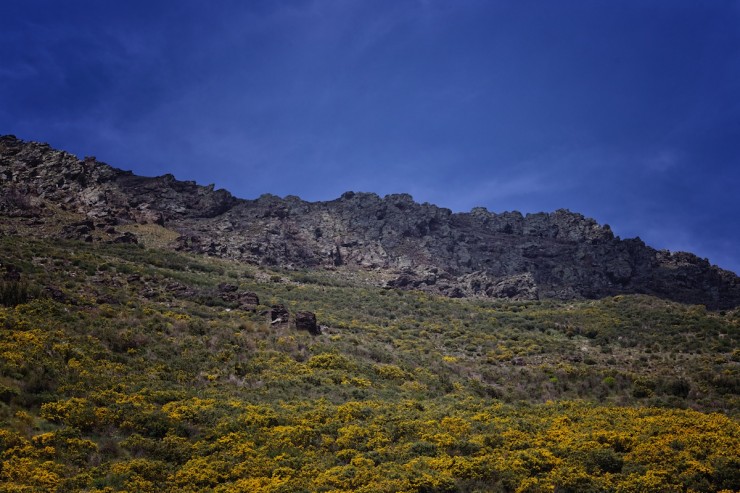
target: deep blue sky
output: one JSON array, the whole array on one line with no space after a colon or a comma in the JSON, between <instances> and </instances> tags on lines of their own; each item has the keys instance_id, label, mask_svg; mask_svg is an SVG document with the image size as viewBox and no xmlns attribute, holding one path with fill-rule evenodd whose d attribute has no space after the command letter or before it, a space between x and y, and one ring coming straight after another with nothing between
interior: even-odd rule
<instances>
[{"instance_id":1,"label":"deep blue sky","mask_svg":"<svg viewBox=\"0 0 740 493\"><path fill-rule=\"evenodd\" d=\"M330 200L346 191L409 192L417 199L460 211L483 205L491 210L550 211L565 207L609 224L620 237L639 236L653 247L692 251L727 269L740 270L740 1L661 0L499 1L452 0L202 1L3 1L0 17L0 132L40 141L144 175L174 174L177 178L215 184L243 198L253 198L267 192L282 196L293 194L308 200Z\"/></svg>"}]
</instances>

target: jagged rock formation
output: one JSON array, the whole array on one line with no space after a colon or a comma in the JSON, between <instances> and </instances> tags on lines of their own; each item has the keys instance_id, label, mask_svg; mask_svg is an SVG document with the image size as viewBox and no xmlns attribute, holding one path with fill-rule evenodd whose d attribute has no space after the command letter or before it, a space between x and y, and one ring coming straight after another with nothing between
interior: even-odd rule
<instances>
[{"instance_id":1,"label":"jagged rock formation","mask_svg":"<svg viewBox=\"0 0 740 493\"><path fill-rule=\"evenodd\" d=\"M15 199L6 208L14 210L22 209L25 202L39 210L40 198L83 213L90 218L111 221L126 221L160 223L192 217L201 218L218 216L235 205L239 201L224 190L213 191L213 186L204 187L188 181L178 181L171 174L153 178L140 177L96 161L94 157L87 157L81 160L66 152L55 150L45 144L27 143L10 136L0 137L0 181L6 194Z\"/></svg>"},{"instance_id":2,"label":"jagged rock formation","mask_svg":"<svg viewBox=\"0 0 740 493\"><path fill-rule=\"evenodd\" d=\"M289 323L289 313L287 309L284 305L273 305L269 311L270 319L270 324L285 324Z\"/></svg>"},{"instance_id":3,"label":"jagged rock formation","mask_svg":"<svg viewBox=\"0 0 740 493\"><path fill-rule=\"evenodd\" d=\"M309 203L291 195L284 199L266 194L255 200L240 200L225 191L176 180L171 174L149 179L116 169L90 158L81 159L48 146L6 136L0 138L0 184L3 193L0 215L35 218L51 214L49 203L86 215L90 222L81 225L106 228L129 222L158 224L179 232L178 249L272 266L299 269L364 269L378 272L390 287L425 290L454 297L473 296L520 299L600 297L622 293L646 293L682 302L705 304L713 309L740 305L740 278L689 253L657 251L637 239L620 240L608 228L569 210L525 215L517 212L494 213L478 207L465 214L428 204L417 204L407 193L380 197L374 194L348 192L333 201ZM70 224L69 234L94 239L86 229Z\"/></svg>"},{"instance_id":4,"label":"jagged rock formation","mask_svg":"<svg viewBox=\"0 0 740 493\"><path fill-rule=\"evenodd\" d=\"M295 313L295 324L297 330L304 330L314 335L321 335L321 328L317 323L316 316L313 312L307 311L299 311Z\"/></svg>"}]
</instances>

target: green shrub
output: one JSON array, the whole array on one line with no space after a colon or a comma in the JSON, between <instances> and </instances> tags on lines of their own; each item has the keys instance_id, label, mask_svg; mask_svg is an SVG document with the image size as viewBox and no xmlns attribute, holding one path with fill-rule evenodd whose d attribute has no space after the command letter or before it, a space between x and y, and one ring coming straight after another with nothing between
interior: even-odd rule
<instances>
[{"instance_id":1,"label":"green shrub","mask_svg":"<svg viewBox=\"0 0 740 493\"><path fill-rule=\"evenodd\" d=\"M40 296L40 288L33 286L29 286L28 282L20 281L0 281L0 304L10 307L26 303L30 300Z\"/></svg>"}]
</instances>

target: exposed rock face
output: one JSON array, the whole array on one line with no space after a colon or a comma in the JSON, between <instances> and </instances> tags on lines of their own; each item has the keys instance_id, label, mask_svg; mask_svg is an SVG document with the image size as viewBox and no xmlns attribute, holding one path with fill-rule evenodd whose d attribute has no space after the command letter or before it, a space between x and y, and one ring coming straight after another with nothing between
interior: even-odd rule
<instances>
[{"instance_id":1,"label":"exposed rock face","mask_svg":"<svg viewBox=\"0 0 740 493\"><path fill-rule=\"evenodd\" d=\"M240 304L240 308L246 310L255 310L259 303L259 298L257 294L252 292L239 292L238 295L238 300Z\"/></svg>"},{"instance_id":2,"label":"exposed rock face","mask_svg":"<svg viewBox=\"0 0 740 493\"><path fill-rule=\"evenodd\" d=\"M740 279L733 273L724 271L689 253L657 251L638 239L620 240L608 228L569 210L523 215L517 212L493 213L479 207L465 214L427 204L417 204L407 193L380 197L374 194L348 192L333 201L309 203L291 195L283 199L267 194L255 200L238 200L225 191L176 180L170 175L153 178L139 177L87 158L82 160L44 144L24 142L10 136L0 138L0 187L7 198L0 205L0 214L49 214L47 202L87 215L90 220L112 224L131 222L156 223L181 233L178 249L282 268L366 269L379 272L391 287L423 290L455 297L470 296L522 299L599 297L623 293L644 293L715 308L733 307L740 304ZM79 226L73 226L70 235L82 235Z\"/></svg>"},{"instance_id":3,"label":"exposed rock face","mask_svg":"<svg viewBox=\"0 0 740 493\"><path fill-rule=\"evenodd\" d=\"M136 176L129 172L113 168L92 158L81 160L66 152L55 150L44 144L23 142L11 136L0 137L0 181L4 190L13 190L12 206L16 209L30 209L39 198L63 205L68 209L82 213L92 219L101 217L141 223L154 222L162 224L166 221L192 217L212 217L223 213L238 201L224 190L213 191L213 186L203 187L191 182L177 181L172 175L150 178ZM22 199L19 206L17 196Z\"/></svg>"},{"instance_id":4,"label":"exposed rock face","mask_svg":"<svg viewBox=\"0 0 740 493\"><path fill-rule=\"evenodd\" d=\"M287 324L289 321L289 313L284 305L275 305L271 307L269 312L271 324Z\"/></svg>"},{"instance_id":5,"label":"exposed rock face","mask_svg":"<svg viewBox=\"0 0 740 493\"><path fill-rule=\"evenodd\" d=\"M238 302L240 309L248 311L255 311L259 303L259 298L256 293L245 291L239 291L238 285L223 283L218 285L218 290L221 298L225 301L232 302Z\"/></svg>"},{"instance_id":6,"label":"exposed rock face","mask_svg":"<svg viewBox=\"0 0 740 493\"><path fill-rule=\"evenodd\" d=\"M128 232L126 232L121 235L114 238L111 242L117 244L125 243L128 244L137 244L138 240L135 234Z\"/></svg>"},{"instance_id":7,"label":"exposed rock face","mask_svg":"<svg viewBox=\"0 0 740 493\"><path fill-rule=\"evenodd\" d=\"M305 311L301 311L294 313L296 329L300 330L304 330L314 335L320 335L321 331L317 323L316 316L313 312Z\"/></svg>"}]
</instances>

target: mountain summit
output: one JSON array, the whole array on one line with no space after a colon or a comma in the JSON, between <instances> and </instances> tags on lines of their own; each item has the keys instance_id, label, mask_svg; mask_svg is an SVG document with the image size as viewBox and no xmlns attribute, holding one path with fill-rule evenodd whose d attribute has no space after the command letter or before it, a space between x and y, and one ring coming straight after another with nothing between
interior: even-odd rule
<instances>
[{"instance_id":1,"label":"mountain summit","mask_svg":"<svg viewBox=\"0 0 740 493\"><path fill-rule=\"evenodd\" d=\"M692 254L653 249L640 240L615 237L608 226L567 210L523 215L518 212L495 213L479 207L465 214L428 204L419 204L406 194L387 195L347 192L334 201L306 202L297 197L264 195L253 201L236 198L226 191L175 179L172 175L150 178L113 168L92 158L81 159L45 144L23 141L9 135L0 138L0 215L23 217L49 234L95 241L146 241L136 231L119 234L126 225L149 225L170 240L171 248L289 269L326 269L368 272L371 279L391 287L422 290L454 297L477 297L523 299L554 299L595 298L625 293L643 293L686 303L703 304L711 308L730 308L740 305L740 277Z\"/></svg>"}]
</instances>

